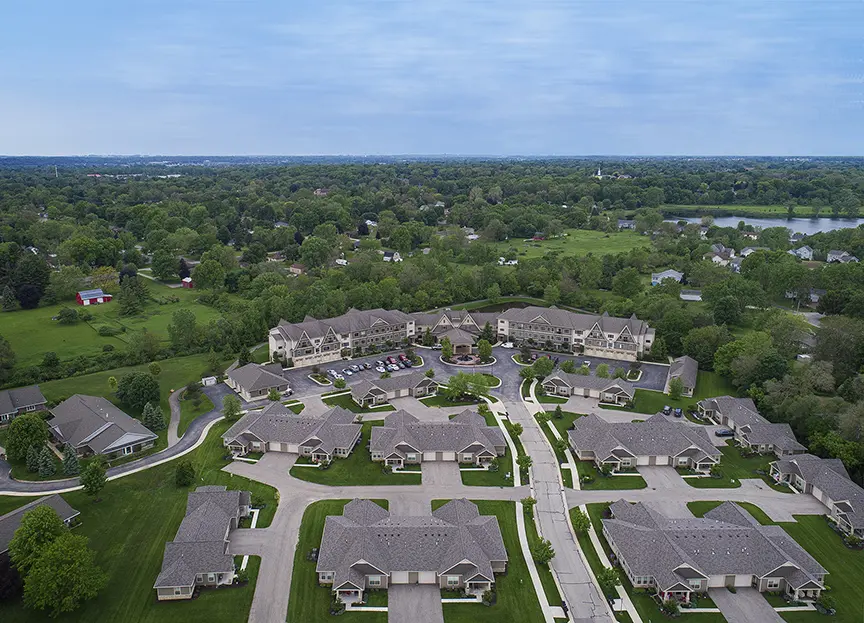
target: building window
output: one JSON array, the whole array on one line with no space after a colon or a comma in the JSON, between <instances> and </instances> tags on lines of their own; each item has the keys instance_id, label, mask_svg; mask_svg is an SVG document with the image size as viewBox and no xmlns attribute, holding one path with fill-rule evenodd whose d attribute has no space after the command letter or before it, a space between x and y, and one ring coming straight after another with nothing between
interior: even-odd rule
<instances>
[{"instance_id":1,"label":"building window","mask_svg":"<svg viewBox=\"0 0 864 623\"><path fill-rule=\"evenodd\" d=\"M473 455L470 453L467 453L463 454L463 460L466 461L472 461L473 459Z\"/></svg>"},{"instance_id":2,"label":"building window","mask_svg":"<svg viewBox=\"0 0 864 623\"><path fill-rule=\"evenodd\" d=\"M179 587L174 587L174 595L176 596L180 596L181 594L181 588Z\"/></svg>"},{"instance_id":3,"label":"building window","mask_svg":"<svg viewBox=\"0 0 864 623\"><path fill-rule=\"evenodd\" d=\"M697 589L697 590L701 588L702 584L701 580L697 579L691 579L690 581L689 579L689 584L690 588Z\"/></svg>"},{"instance_id":4,"label":"building window","mask_svg":"<svg viewBox=\"0 0 864 623\"><path fill-rule=\"evenodd\" d=\"M28 405L25 409L25 411L30 412L34 411L38 408L37 407L36 405Z\"/></svg>"},{"instance_id":5,"label":"building window","mask_svg":"<svg viewBox=\"0 0 864 623\"><path fill-rule=\"evenodd\" d=\"M406 454L406 460L410 461L414 461L417 460L417 455L414 453L410 453Z\"/></svg>"},{"instance_id":6,"label":"building window","mask_svg":"<svg viewBox=\"0 0 864 623\"><path fill-rule=\"evenodd\" d=\"M455 586L459 584L459 576L447 576L447 585L450 586Z\"/></svg>"},{"instance_id":7,"label":"building window","mask_svg":"<svg viewBox=\"0 0 864 623\"><path fill-rule=\"evenodd\" d=\"M127 446L122 449L122 454L124 455L128 455L133 453L133 449L132 446Z\"/></svg>"},{"instance_id":8,"label":"building window","mask_svg":"<svg viewBox=\"0 0 864 623\"><path fill-rule=\"evenodd\" d=\"M766 587L768 590L775 589L779 589L780 587L780 581L781 580L772 578L767 580Z\"/></svg>"},{"instance_id":9,"label":"building window","mask_svg":"<svg viewBox=\"0 0 864 623\"><path fill-rule=\"evenodd\" d=\"M369 576L368 579L368 584L370 587L374 587L381 586L381 577L379 576Z\"/></svg>"}]
</instances>

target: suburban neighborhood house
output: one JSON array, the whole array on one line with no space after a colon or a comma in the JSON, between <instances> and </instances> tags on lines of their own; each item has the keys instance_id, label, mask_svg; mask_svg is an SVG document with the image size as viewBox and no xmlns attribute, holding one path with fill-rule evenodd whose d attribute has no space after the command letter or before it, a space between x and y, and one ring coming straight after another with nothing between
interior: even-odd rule
<instances>
[{"instance_id":1,"label":"suburban neighborhood house","mask_svg":"<svg viewBox=\"0 0 864 623\"><path fill-rule=\"evenodd\" d=\"M408 374L387 378L361 381L351 387L351 396L356 403L361 406L371 406L383 404L392 399L406 396L421 397L433 394L437 391L438 383L434 380L425 376L422 371L415 371Z\"/></svg>"},{"instance_id":2,"label":"suburban neighborhood house","mask_svg":"<svg viewBox=\"0 0 864 623\"><path fill-rule=\"evenodd\" d=\"M250 363L243 366L228 369L225 383L236 392L247 402L266 399L271 389L276 389L281 395L291 390L288 382L282 375L282 367L281 363L262 364Z\"/></svg>"},{"instance_id":3,"label":"suburban neighborhood house","mask_svg":"<svg viewBox=\"0 0 864 623\"><path fill-rule=\"evenodd\" d=\"M591 460L599 468L608 468L615 472L640 466L658 465L687 468L706 473L721 460L721 453L712 443L705 429L670 421L661 414L657 414L642 422L610 423L593 414L574 420L573 427L568 433L569 444L579 460Z\"/></svg>"},{"instance_id":4,"label":"suburban neighborhood house","mask_svg":"<svg viewBox=\"0 0 864 623\"><path fill-rule=\"evenodd\" d=\"M722 396L702 400L697 403L698 411L705 417L720 425L725 426L734 431L735 441L740 445L758 453L774 452L778 457L806 452L806 447L798 442L790 426L783 423L771 423L758 412L751 398L736 398L728 396Z\"/></svg>"},{"instance_id":5,"label":"suburban neighborhood house","mask_svg":"<svg viewBox=\"0 0 864 623\"><path fill-rule=\"evenodd\" d=\"M264 452L271 451L293 453L319 461L328 461L336 457L347 457L361 438L362 425L354 423L355 414L340 407L334 407L318 417L298 415L285 408L281 403L273 402L261 410L250 411L229 428L222 436L224 446L236 455L244 455L249 452Z\"/></svg>"},{"instance_id":6,"label":"suburban neighborhood house","mask_svg":"<svg viewBox=\"0 0 864 623\"><path fill-rule=\"evenodd\" d=\"M827 254L826 261L829 263L848 263L852 262L855 263L859 262L858 258L846 251L840 250L829 250Z\"/></svg>"},{"instance_id":7,"label":"suburban neighborhood house","mask_svg":"<svg viewBox=\"0 0 864 623\"><path fill-rule=\"evenodd\" d=\"M837 459L825 459L809 454L801 454L774 461L770 467L770 473L775 482L786 483L802 493L810 494L825 505L830 511L830 516L846 534L860 538L864 537L864 490L851 480L841 460Z\"/></svg>"},{"instance_id":8,"label":"suburban neighborhood house","mask_svg":"<svg viewBox=\"0 0 864 623\"><path fill-rule=\"evenodd\" d=\"M200 486L188 495L186 512L174 540L166 543L161 571L154 584L158 601L192 599L197 587L215 587L232 584L235 577L234 559L229 550L229 536L231 531L237 528L240 518L249 516L251 509L251 493L247 491L228 491L225 486Z\"/></svg>"},{"instance_id":9,"label":"suburban neighborhood house","mask_svg":"<svg viewBox=\"0 0 864 623\"><path fill-rule=\"evenodd\" d=\"M677 378L681 380L683 388L682 395L692 397L696 386L698 375L698 362L694 359L688 356L683 356L674 360L670 366L664 391L665 393L669 393L671 380Z\"/></svg>"},{"instance_id":10,"label":"suburban neighborhood house","mask_svg":"<svg viewBox=\"0 0 864 623\"><path fill-rule=\"evenodd\" d=\"M341 359L343 350L353 352L374 347L379 349L387 345L396 345L413 338L415 331L414 319L404 312L379 309L363 311L352 309L345 314L326 320L317 320L308 316L302 323L290 323L283 321L269 332L269 346L272 359L291 359L295 366L307 366Z\"/></svg>"},{"instance_id":11,"label":"suburban neighborhood house","mask_svg":"<svg viewBox=\"0 0 864 623\"><path fill-rule=\"evenodd\" d=\"M372 427L370 450L373 461L382 461L391 467L401 467L406 464L417 464L427 461L455 461L485 466L497 456L503 456L506 451L506 442L502 431L497 427L488 426L484 418L476 412L466 410L446 422L422 422L406 411L400 410L387 415L383 425Z\"/></svg>"},{"instance_id":12,"label":"suburban neighborhood house","mask_svg":"<svg viewBox=\"0 0 864 623\"><path fill-rule=\"evenodd\" d=\"M323 536L316 568L320 584L331 585L336 597L347 603L362 601L364 592L369 589L385 589L397 584L432 584L440 588L463 589L468 592L481 594L493 586L495 573L505 573L508 559L497 517L480 515L476 505L465 499L452 500L426 516L394 516L372 501L356 499L345 505L342 516L328 516L325 521Z\"/></svg>"},{"instance_id":13,"label":"suburban neighborhood house","mask_svg":"<svg viewBox=\"0 0 864 623\"><path fill-rule=\"evenodd\" d=\"M632 504L622 500L610 505L611 519L602 519L603 533L634 588L652 590L663 600L673 599L688 603L694 593L704 593L711 588L755 588L761 592L782 592L797 600L816 600L824 587L825 569L779 526L772 525L762 526L744 509L732 502L726 502L706 513L703 518L671 519L642 503Z\"/></svg>"},{"instance_id":14,"label":"suburban neighborhood house","mask_svg":"<svg viewBox=\"0 0 864 623\"><path fill-rule=\"evenodd\" d=\"M587 375L571 374L557 370L542 381L542 386L546 394L562 396L580 396L598 399L602 403L608 403L622 405L632 402L635 394L635 389L630 383L621 379L608 379Z\"/></svg>"},{"instance_id":15,"label":"suburban neighborhood house","mask_svg":"<svg viewBox=\"0 0 864 623\"><path fill-rule=\"evenodd\" d=\"M44 410L47 402L37 385L23 387L0 391L0 425L7 423L17 416L23 413L39 411Z\"/></svg>"},{"instance_id":16,"label":"suburban neighborhood house","mask_svg":"<svg viewBox=\"0 0 864 623\"><path fill-rule=\"evenodd\" d=\"M649 351L654 340L655 331L634 315L629 318L610 317L606 312L602 316L576 313L559 309L530 306L523 308L511 308L498 315L497 332L501 341L510 341L520 344L524 343L549 344L568 351L609 358L635 361L639 356Z\"/></svg>"},{"instance_id":17,"label":"suburban neighborhood house","mask_svg":"<svg viewBox=\"0 0 864 623\"><path fill-rule=\"evenodd\" d=\"M721 396L698 401L697 406L700 416L711 420L718 425L725 426L733 430L745 424L755 424L768 422L759 413L752 399L748 398L737 398L729 396Z\"/></svg>"},{"instance_id":18,"label":"suburban neighborhood house","mask_svg":"<svg viewBox=\"0 0 864 623\"><path fill-rule=\"evenodd\" d=\"M67 444L75 449L77 454L83 456L98 454L110 459L147 449L153 447L158 437L136 419L129 416L103 397L76 394L51 409L53 417L46 422L59 445Z\"/></svg>"},{"instance_id":19,"label":"suburban neighborhood house","mask_svg":"<svg viewBox=\"0 0 864 623\"><path fill-rule=\"evenodd\" d=\"M684 274L673 269L669 269L658 273L652 273L651 278L651 285L653 286L660 285L664 280L668 279L678 283L682 281Z\"/></svg>"},{"instance_id":20,"label":"suburban neighborhood house","mask_svg":"<svg viewBox=\"0 0 864 623\"><path fill-rule=\"evenodd\" d=\"M25 514L37 507L45 505L50 506L67 526L71 525L73 519L81 513L74 509L58 494L53 494L28 503L0 517L0 563L8 554L9 545Z\"/></svg>"}]
</instances>

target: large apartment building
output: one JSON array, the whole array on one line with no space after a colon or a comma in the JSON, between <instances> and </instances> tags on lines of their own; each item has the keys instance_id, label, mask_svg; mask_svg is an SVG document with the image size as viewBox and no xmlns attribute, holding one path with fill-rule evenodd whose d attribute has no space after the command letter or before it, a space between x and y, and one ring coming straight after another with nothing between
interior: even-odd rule
<instances>
[{"instance_id":1,"label":"large apartment building","mask_svg":"<svg viewBox=\"0 0 864 623\"><path fill-rule=\"evenodd\" d=\"M361 311L352 308L344 315L320 321L310 317L299 323L280 322L278 326L270 330L269 343L271 359L291 359L295 366L315 365L340 359L344 350L352 354L368 351L371 346L380 349L412 340L415 334L415 321L410 315L397 310L390 311L381 309Z\"/></svg>"},{"instance_id":2,"label":"large apartment building","mask_svg":"<svg viewBox=\"0 0 864 623\"><path fill-rule=\"evenodd\" d=\"M644 353L650 351L656 331L634 315L629 318L612 317L605 313L601 315L580 314L559 309L530 306L523 308L511 308L501 313L497 320L497 332L500 340L522 344L551 345L560 349L592 356L626 360L635 360Z\"/></svg>"}]
</instances>

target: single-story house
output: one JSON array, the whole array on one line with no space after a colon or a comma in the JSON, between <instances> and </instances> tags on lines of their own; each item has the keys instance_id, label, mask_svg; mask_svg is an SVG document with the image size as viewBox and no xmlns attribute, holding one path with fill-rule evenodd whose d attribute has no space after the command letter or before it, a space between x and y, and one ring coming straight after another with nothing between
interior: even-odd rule
<instances>
[{"instance_id":1,"label":"single-story house","mask_svg":"<svg viewBox=\"0 0 864 623\"><path fill-rule=\"evenodd\" d=\"M765 423L741 424L735 431L735 439L738 444L752 451L760 453L774 452L779 459L785 456L805 453L808 449L797 441L789 423Z\"/></svg>"},{"instance_id":2,"label":"single-story house","mask_svg":"<svg viewBox=\"0 0 864 623\"><path fill-rule=\"evenodd\" d=\"M251 363L232 369L227 373L225 382L247 402L251 402L257 400L266 399L271 389L276 389L281 395L291 390L288 381L282 376L283 370L280 363L261 364Z\"/></svg>"},{"instance_id":3,"label":"single-story house","mask_svg":"<svg viewBox=\"0 0 864 623\"><path fill-rule=\"evenodd\" d=\"M620 499L610 506L611 518L602 520L602 531L625 573L635 588L655 592L661 600L675 600L688 603L694 593L705 593L712 588L755 588L760 592L781 592L796 600L816 600L824 588L825 569L778 525L762 526L745 510L733 502L726 502L708 512L701 518L670 518L643 502L632 504Z\"/></svg>"},{"instance_id":4,"label":"single-story house","mask_svg":"<svg viewBox=\"0 0 864 623\"><path fill-rule=\"evenodd\" d=\"M152 448L159 436L146 428L140 421L126 414L105 398L76 394L51 409L52 417L47 423L53 436L59 444L67 444L73 447L80 456L99 454L109 459Z\"/></svg>"},{"instance_id":5,"label":"single-story house","mask_svg":"<svg viewBox=\"0 0 864 623\"><path fill-rule=\"evenodd\" d=\"M8 552L9 545L25 514L36 507L45 505L50 506L67 526L71 525L73 519L81 513L72 507L58 494L52 494L26 504L0 517L0 559Z\"/></svg>"},{"instance_id":6,"label":"single-story house","mask_svg":"<svg viewBox=\"0 0 864 623\"><path fill-rule=\"evenodd\" d=\"M374 380L364 380L351 387L351 395L355 402L361 406L371 406L385 403L394 398L409 396L414 397L421 397L433 394L437 391L438 383L433 379L426 377L422 371L414 371L409 374Z\"/></svg>"},{"instance_id":7,"label":"single-story house","mask_svg":"<svg viewBox=\"0 0 864 623\"><path fill-rule=\"evenodd\" d=\"M840 459L824 459L806 453L780 459L770 464L770 475L777 483L786 483L802 493L811 495L824 504L829 510L829 516L845 533L864 539L864 490L850 479L849 475Z\"/></svg>"},{"instance_id":8,"label":"single-story house","mask_svg":"<svg viewBox=\"0 0 864 623\"><path fill-rule=\"evenodd\" d=\"M76 299L77 304L86 306L95 304L99 304L111 301L112 299L112 295L104 293L102 289L92 289L77 292Z\"/></svg>"},{"instance_id":9,"label":"single-story house","mask_svg":"<svg viewBox=\"0 0 864 623\"><path fill-rule=\"evenodd\" d=\"M743 257L747 257L752 254L757 252L764 251L770 251L769 247L748 247L743 248L739 254Z\"/></svg>"},{"instance_id":10,"label":"single-story house","mask_svg":"<svg viewBox=\"0 0 864 623\"><path fill-rule=\"evenodd\" d=\"M41 411L45 409L46 401L39 388L38 385L29 386L0 391L0 425L10 422L15 417L23 413Z\"/></svg>"},{"instance_id":11,"label":"single-story house","mask_svg":"<svg viewBox=\"0 0 864 623\"><path fill-rule=\"evenodd\" d=\"M683 384L683 396L692 397L696 386L698 375L698 362L694 359L688 356L683 356L674 360L670 366L664 391L668 393L671 380L676 377L681 380Z\"/></svg>"},{"instance_id":12,"label":"single-story house","mask_svg":"<svg viewBox=\"0 0 864 623\"><path fill-rule=\"evenodd\" d=\"M654 286L661 284L663 280L670 279L679 284L683 278L684 274L674 269L669 269L658 273L652 273L651 278L651 285Z\"/></svg>"},{"instance_id":13,"label":"single-story house","mask_svg":"<svg viewBox=\"0 0 864 623\"><path fill-rule=\"evenodd\" d=\"M758 424L767 423L766 419L759 413L752 399L748 398L739 398L728 396L721 396L698 401L697 406L700 416L711 420L718 425L725 426L733 430L740 426L748 424Z\"/></svg>"},{"instance_id":14,"label":"single-story house","mask_svg":"<svg viewBox=\"0 0 864 623\"><path fill-rule=\"evenodd\" d=\"M427 461L454 461L484 465L506 452L506 441L499 427L488 426L484 418L474 411L466 410L446 422L422 422L405 410L398 410L385 417L383 426L372 427L370 450L373 461L381 461L393 467L401 467L406 464L417 464Z\"/></svg>"},{"instance_id":15,"label":"single-story house","mask_svg":"<svg viewBox=\"0 0 864 623\"><path fill-rule=\"evenodd\" d=\"M598 468L609 467L613 472L643 466L657 465L688 468L703 472L707 472L720 461L722 455L712 442L704 428L671 421L661 414L657 414L642 422L610 423L594 414L575 419L572 429L568 433L569 444L578 460L591 460Z\"/></svg>"},{"instance_id":16,"label":"single-story house","mask_svg":"<svg viewBox=\"0 0 864 623\"><path fill-rule=\"evenodd\" d=\"M635 390L632 384L622 379L614 379L604 378L588 375L570 374L559 370L554 372L542 381L542 385L546 394L561 396L578 396L596 398L601 402L622 405L633 401Z\"/></svg>"},{"instance_id":17,"label":"single-story house","mask_svg":"<svg viewBox=\"0 0 864 623\"><path fill-rule=\"evenodd\" d=\"M391 585L406 584L434 585L440 588L460 589L480 595L494 585L494 573L505 573L508 559L497 518L490 515L480 515L476 504L465 499L452 500L424 517L395 516L370 500L355 499L344 506L343 515L326 517L316 568L319 584L331 586L336 598L348 603L362 601L364 592L370 589L388 589Z\"/></svg>"},{"instance_id":18,"label":"single-story house","mask_svg":"<svg viewBox=\"0 0 864 623\"><path fill-rule=\"evenodd\" d=\"M223 434L223 445L235 454L244 455L249 452L265 452L270 451L294 453L311 458L315 461L328 461L336 457L347 457L360 440L362 425L354 423L355 414L340 407L335 407L316 417L293 413L278 402L272 402L261 410L249 411Z\"/></svg>"},{"instance_id":19,"label":"single-story house","mask_svg":"<svg viewBox=\"0 0 864 623\"><path fill-rule=\"evenodd\" d=\"M234 559L229 550L229 537L232 530L236 529L241 518L249 516L251 509L251 493L247 491L230 491L224 486L202 486L188 494L186 512L174 540L166 543L161 571L154 584L158 601L192 599L197 587L215 587L232 584L235 577Z\"/></svg>"}]
</instances>

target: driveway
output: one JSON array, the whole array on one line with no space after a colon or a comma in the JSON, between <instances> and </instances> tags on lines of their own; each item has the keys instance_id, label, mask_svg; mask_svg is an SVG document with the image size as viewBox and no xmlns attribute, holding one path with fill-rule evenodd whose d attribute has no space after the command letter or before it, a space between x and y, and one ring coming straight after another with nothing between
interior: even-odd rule
<instances>
[{"instance_id":1,"label":"driveway","mask_svg":"<svg viewBox=\"0 0 864 623\"><path fill-rule=\"evenodd\" d=\"M423 422L447 422L449 414L459 413L467 407L429 407L415 398L411 397L393 398L390 403L394 408L407 411Z\"/></svg>"},{"instance_id":2,"label":"driveway","mask_svg":"<svg viewBox=\"0 0 864 623\"><path fill-rule=\"evenodd\" d=\"M458 462L453 461L431 461L422 463L422 485L461 486L461 476Z\"/></svg>"},{"instance_id":3,"label":"driveway","mask_svg":"<svg viewBox=\"0 0 864 623\"><path fill-rule=\"evenodd\" d=\"M394 585L388 588L388 623L444 623L440 590L437 585L417 585Z\"/></svg>"},{"instance_id":4,"label":"driveway","mask_svg":"<svg viewBox=\"0 0 864 623\"><path fill-rule=\"evenodd\" d=\"M638 466L638 471L645 481L649 489L660 489L658 490L685 487L689 487L674 468L670 466Z\"/></svg>"},{"instance_id":5,"label":"driveway","mask_svg":"<svg viewBox=\"0 0 864 623\"><path fill-rule=\"evenodd\" d=\"M779 615L755 588L737 588L737 592L733 594L725 588L710 589L709 594L728 623L772 623L777 622L782 623L783 619Z\"/></svg>"}]
</instances>

